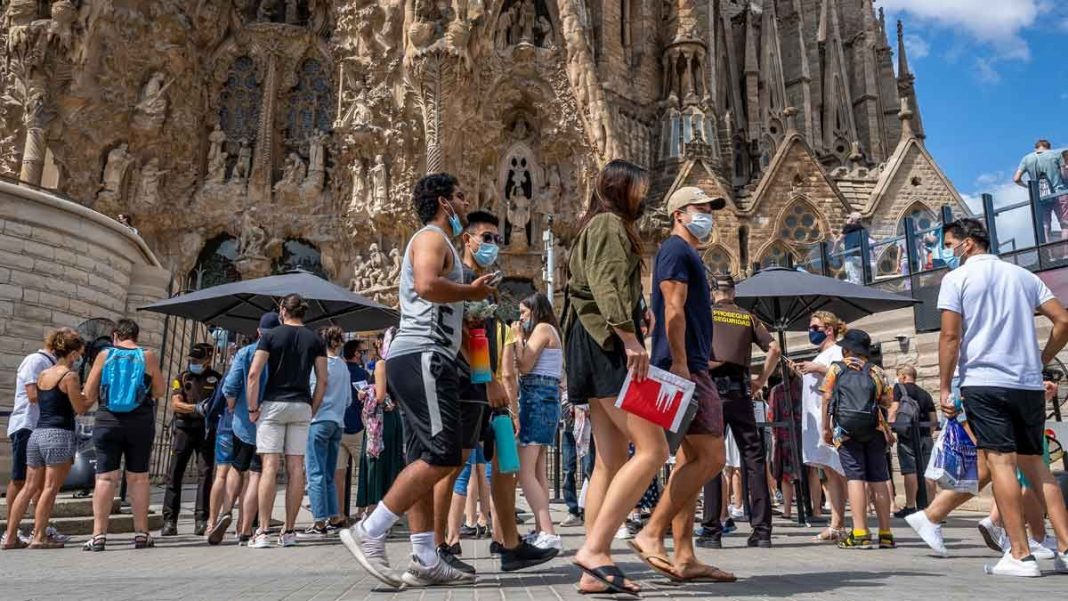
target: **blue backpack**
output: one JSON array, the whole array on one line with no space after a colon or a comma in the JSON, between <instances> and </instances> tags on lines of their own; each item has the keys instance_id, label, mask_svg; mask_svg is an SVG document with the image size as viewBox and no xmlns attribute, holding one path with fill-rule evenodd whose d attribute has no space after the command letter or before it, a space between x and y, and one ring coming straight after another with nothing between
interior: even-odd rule
<instances>
[{"instance_id":1,"label":"blue backpack","mask_svg":"<svg viewBox=\"0 0 1068 601\"><path fill-rule=\"evenodd\" d=\"M113 413L124 413L132 411L142 404L147 395L147 388L145 384L145 376L146 370L144 352L141 348L130 349L110 347L102 371L100 390L105 409Z\"/></svg>"}]
</instances>

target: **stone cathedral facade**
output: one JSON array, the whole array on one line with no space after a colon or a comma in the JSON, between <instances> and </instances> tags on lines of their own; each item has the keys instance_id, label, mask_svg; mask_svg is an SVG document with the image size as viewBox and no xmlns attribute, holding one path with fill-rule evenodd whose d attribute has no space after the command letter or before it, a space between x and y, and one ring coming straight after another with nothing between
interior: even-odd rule
<instances>
[{"instance_id":1,"label":"stone cathedral facade","mask_svg":"<svg viewBox=\"0 0 1068 601\"><path fill-rule=\"evenodd\" d=\"M507 223L502 266L514 286L541 286L544 230L551 221L561 265L598 167L616 157L636 162L652 172L651 213L642 226L653 239L665 233L664 199L679 186L695 184L729 199L703 256L714 271L743 274L755 263L772 264L809 256L815 243L835 238L849 212L860 211L876 237L894 235L906 215L931 220L945 203L966 211L960 196L925 148L921 108L903 44L901 24L889 24L869 0L55 0L0 1L0 173L54 189L108 216L126 213L165 267L191 285L205 285L303 267L391 303L405 239L417 226L409 202L410 185L424 172L445 170L456 174L474 205L492 210ZM879 256L879 270L899 258Z\"/></svg>"}]
</instances>

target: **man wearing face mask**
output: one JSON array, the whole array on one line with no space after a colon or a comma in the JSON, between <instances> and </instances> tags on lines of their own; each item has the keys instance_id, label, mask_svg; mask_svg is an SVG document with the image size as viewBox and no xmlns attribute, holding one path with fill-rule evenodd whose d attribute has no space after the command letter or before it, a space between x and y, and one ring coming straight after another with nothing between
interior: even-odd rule
<instances>
[{"instance_id":1,"label":"man wearing face mask","mask_svg":"<svg viewBox=\"0 0 1068 601\"><path fill-rule=\"evenodd\" d=\"M744 469L743 475L749 495L751 532L748 546L766 548L771 546L771 513L770 494L766 477L766 462L765 443L756 424L752 396L764 387L777 365L780 351L764 325L750 313L735 304L735 285L731 275L717 274L713 279L713 323L714 331L710 372L723 402L724 419L739 449ZM721 548L722 526L720 520L722 505L722 478L718 476L704 487L704 517L699 546L710 548ZM750 368L754 343L766 353L763 370L757 378L751 379Z\"/></svg>"},{"instance_id":2,"label":"man wearing face mask","mask_svg":"<svg viewBox=\"0 0 1068 601\"><path fill-rule=\"evenodd\" d=\"M198 403L211 398L221 379L221 375L210 367L213 347L210 343L196 343L189 352L187 369L181 372L172 384L171 406L174 413L171 467L163 505L164 524L160 536L177 536L177 522L180 511L182 482L189 461L195 453L198 461L198 480L194 515L195 519L195 535L200 536L205 533L208 517L208 503L213 480L215 428L206 429L204 419L196 410Z\"/></svg>"},{"instance_id":3,"label":"man wearing face mask","mask_svg":"<svg viewBox=\"0 0 1068 601\"><path fill-rule=\"evenodd\" d=\"M474 575L459 570L441 559L434 544L434 486L463 465L463 453L458 360L462 336L464 301L481 301L493 294L492 274L479 277L469 284L463 283L463 264L452 242L464 231L461 215L466 214L467 202L455 176L436 172L423 177L413 186L413 207L424 227L415 233L404 253L398 293L401 312L400 326L390 345L387 361L388 385L402 409L407 443L407 465L376 509L357 525L341 532L341 539L358 563L376 578L393 588L472 583ZM405 572L399 573L390 566L384 545L389 529L407 512L413 558Z\"/></svg>"},{"instance_id":4,"label":"man wearing face mask","mask_svg":"<svg viewBox=\"0 0 1068 601\"><path fill-rule=\"evenodd\" d=\"M673 222L671 236L662 243L654 261L652 303L654 318L651 364L695 383L696 415L686 431L668 484L648 523L629 545L650 567L674 580L686 582L730 582L736 579L733 575L698 560L694 551L693 524L697 498L702 486L722 470L725 462L724 431L722 402L709 372L713 334L710 293L705 267L696 248L711 237L713 225L712 211L725 207L723 197L712 197L697 187L683 187L673 193L667 201L667 211ZM663 540L670 528L674 536L674 558L670 559Z\"/></svg>"}]
</instances>

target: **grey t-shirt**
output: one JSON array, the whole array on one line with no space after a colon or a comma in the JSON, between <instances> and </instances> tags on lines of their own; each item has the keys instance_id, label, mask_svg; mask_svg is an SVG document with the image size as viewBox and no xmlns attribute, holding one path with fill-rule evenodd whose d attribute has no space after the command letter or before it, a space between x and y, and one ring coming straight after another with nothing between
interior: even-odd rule
<instances>
[{"instance_id":1,"label":"grey t-shirt","mask_svg":"<svg viewBox=\"0 0 1068 601\"><path fill-rule=\"evenodd\" d=\"M436 226L428 225L415 234L405 250L399 282L399 297L401 312L400 325L390 347L390 357L429 351L438 352L453 360L459 353L462 333L463 302L449 303L434 303L424 299L417 294L414 284L414 272L410 257L412 243L419 235L441 235L452 251L452 267L446 278L457 283L463 283L463 268L460 257L446 233Z\"/></svg>"}]
</instances>

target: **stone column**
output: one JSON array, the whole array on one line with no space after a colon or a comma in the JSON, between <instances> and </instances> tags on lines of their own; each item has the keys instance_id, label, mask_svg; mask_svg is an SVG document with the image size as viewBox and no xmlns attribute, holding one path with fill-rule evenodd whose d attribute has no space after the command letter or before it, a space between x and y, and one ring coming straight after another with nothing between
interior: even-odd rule
<instances>
[{"instance_id":1,"label":"stone column","mask_svg":"<svg viewBox=\"0 0 1068 601\"><path fill-rule=\"evenodd\" d=\"M249 179L249 196L256 199L269 200L272 192L273 160L273 133L278 82L277 69L278 51L276 47L265 48L267 62L266 73L264 79L263 91L257 135L252 158L253 162Z\"/></svg>"},{"instance_id":2,"label":"stone column","mask_svg":"<svg viewBox=\"0 0 1068 601\"><path fill-rule=\"evenodd\" d=\"M426 164L426 173L433 173L441 171L443 167L442 156L442 111L445 100L442 82L447 67L445 59L440 52L429 52L417 58L406 74L407 85L415 92L422 116L425 140Z\"/></svg>"}]
</instances>

